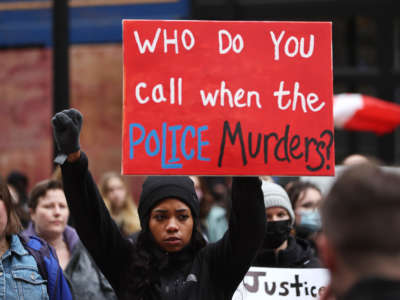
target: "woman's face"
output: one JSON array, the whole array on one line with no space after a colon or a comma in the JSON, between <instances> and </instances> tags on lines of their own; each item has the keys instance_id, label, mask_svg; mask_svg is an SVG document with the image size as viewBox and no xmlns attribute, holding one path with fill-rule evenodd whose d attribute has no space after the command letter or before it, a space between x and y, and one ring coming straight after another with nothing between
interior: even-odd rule
<instances>
[{"instance_id":1,"label":"woman's face","mask_svg":"<svg viewBox=\"0 0 400 300\"><path fill-rule=\"evenodd\" d=\"M1 239L4 235L5 230L7 226L8 219L7 214L7 209L5 204L1 198L0 199L0 237Z\"/></svg>"},{"instance_id":2,"label":"woman's face","mask_svg":"<svg viewBox=\"0 0 400 300\"><path fill-rule=\"evenodd\" d=\"M312 211L319 208L322 198L322 197L321 193L317 190L313 188L308 188L299 195L299 199L296 203L294 210L296 219L296 224L300 224L301 220L301 214L303 213Z\"/></svg>"},{"instance_id":3,"label":"woman's face","mask_svg":"<svg viewBox=\"0 0 400 300\"><path fill-rule=\"evenodd\" d=\"M280 221L289 220L290 218L290 216L288 212L285 208L275 206L277 207L270 207L266 209L266 217L268 222Z\"/></svg>"},{"instance_id":4,"label":"woman's face","mask_svg":"<svg viewBox=\"0 0 400 300\"><path fill-rule=\"evenodd\" d=\"M120 178L116 177L112 177L108 180L107 185L107 194L106 196L110 203L113 209L120 209L124 206L126 199L126 189L123 183Z\"/></svg>"},{"instance_id":5,"label":"woman's face","mask_svg":"<svg viewBox=\"0 0 400 300\"><path fill-rule=\"evenodd\" d=\"M149 226L151 232L158 245L164 250L168 252L177 252L189 244L192 236L193 228L194 223L190 208L186 204L179 200L174 198L167 198L153 208L150 215Z\"/></svg>"},{"instance_id":6,"label":"woman's face","mask_svg":"<svg viewBox=\"0 0 400 300\"><path fill-rule=\"evenodd\" d=\"M47 191L45 195L39 198L37 208L33 211L31 211L31 217L35 225L35 229L38 234L39 235L44 238L55 238L63 233L67 224L68 219L69 215L69 210L64 192L60 189L52 189Z\"/></svg>"}]
</instances>

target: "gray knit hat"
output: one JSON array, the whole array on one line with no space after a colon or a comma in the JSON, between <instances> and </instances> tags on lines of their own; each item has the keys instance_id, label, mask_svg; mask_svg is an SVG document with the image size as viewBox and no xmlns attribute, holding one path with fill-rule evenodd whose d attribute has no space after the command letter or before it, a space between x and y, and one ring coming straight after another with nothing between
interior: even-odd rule
<instances>
[{"instance_id":1,"label":"gray knit hat","mask_svg":"<svg viewBox=\"0 0 400 300\"><path fill-rule=\"evenodd\" d=\"M285 208L288 212L290 216L292 225L294 224L295 218L292 206L290 200L286 191L279 185L275 183L269 182L262 180L262 189L264 196L264 200L265 208L276 207L281 207Z\"/></svg>"}]
</instances>

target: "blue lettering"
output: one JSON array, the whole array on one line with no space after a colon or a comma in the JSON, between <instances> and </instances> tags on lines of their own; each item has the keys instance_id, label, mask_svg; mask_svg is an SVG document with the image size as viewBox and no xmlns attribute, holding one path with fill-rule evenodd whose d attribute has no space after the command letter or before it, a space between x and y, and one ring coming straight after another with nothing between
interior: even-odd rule
<instances>
[{"instance_id":1,"label":"blue lettering","mask_svg":"<svg viewBox=\"0 0 400 300\"><path fill-rule=\"evenodd\" d=\"M207 130L208 128L209 127L205 125L198 128L198 152L197 159L200 161L210 161L210 158L205 158L201 156L202 147L210 144L209 143L208 141L202 141L202 139L201 132Z\"/></svg>"},{"instance_id":2,"label":"blue lettering","mask_svg":"<svg viewBox=\"0 0 400 300\"><path fill-rule=\"evenodd\" d=\"M182 135L181 146L181 151L186 160L191 160L194 156L195 152L192 148L190 151L190 154L187 154L186 149L186 136L189 131L191 132L191 135L194 139L195 135L195 129L194 127L189 125L189 126L186 127Z\"/></svg>"},{"instance_id":3,"label":"blue lettering","mask_svg":"<svg viewBox=\"0 0 400 300\"><path fill-rule=\"evenodd\" d=\"M172 126L168 127L168 130L172 132L172 158L167 161L170 163L174 163L180 161L180 158L176 157L177 148L176 145L176 131L181 129L182 127L182 125L174 125L176 126Z\"/></svg>"},{"instance_id":4,"label":"blue lettering","mask_svg":"<svg viewBox=\"0 0 400 300\"><path fill-rule=\"evenodd\" d=\"M181 161L182 158L178 152L177 148L180 146L181 155L188 161L196 157L196 150L197 152L197 160L202 161L210 161L211 159L203 156L202 153L203 147L209 145L210 142L202 139L202 132L208 130L208 126L205 125L198 128L190 125L185 126L181 125L174 125L168 126L167 122L162 123L162 137L157 130L153 128L146 136L146 130L141 124L135 123L129 123L129 157L132 161L134 157L134 147L146 141L144 147L145 147L146 155L153 157L159 155L161 151L161 165L162 169L179 169L183 167L183 163L176 163ZM197 139L197 147L190 147L193 139ZM183 129L182 136L179 138L178 131ZM171 158L167 160L167 154L171 151ZM170 149L166 147L169 147L166 142L170 142ZM169 132L171 137L170 141L168 136ZM192 140L188 141L191 138Z\"/></svg>"},{"instance_id":5,"label":"blue lettering","mask_svg":"<svg viewBox=\"0 0 400 300\"><path fill-rule=\"evenodd\" d=\"M134 155L133 146L140 144L143 140L145 136L145 129L142 125L135 123L131 123L129 127L129 132L130 150L130 159L134 159ZM141 130L141 135L138 140L134 142L133 139L133 134L134 128L137 128Z\"/></svg>"},{"instance_id":6,"label":"blue lettering","mask_svg":"<svg viewBox=\"0 0 400 300\"><path fill-rule=\"evenodd\" d=\"M156 130L153 129L149 134L146 139L145 145L146 153L150 156L152 157L158 154L160 150L160 141L157 134ZM151 138L153 138L155 142L156 146L155 150L153 151L151 151L150 146Z\"/></svg>"},{"instance_id":7,"label":"blue lettering","mask_svg":"<svg viewBox=\"0 0 400 300\"><path fill-rule=\"evenodd\" d=\"M164 122L162 125L162 147L161 158L162 168L165 169L175 169L182 168L182 164L167 164L166 161L166 151L167 127L167 123Z\"/></svg>"}]
</instances>

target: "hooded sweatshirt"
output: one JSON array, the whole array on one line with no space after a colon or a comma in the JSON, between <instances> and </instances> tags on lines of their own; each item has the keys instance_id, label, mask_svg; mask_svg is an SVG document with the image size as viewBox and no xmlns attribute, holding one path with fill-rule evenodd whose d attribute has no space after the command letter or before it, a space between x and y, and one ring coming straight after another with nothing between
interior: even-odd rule
<instances>
[{"instance_id":1,"label":"hooded sweatshirt","mask_svg":"<svg viewBox=\"0 0 400 300\"><path fill-rule=\"evenodd\" d=\"M244 178L234 178L232 188L232 211L228 230L222 239L216 243L210 244L195 252L190 251L176 254L160 253L160 255L167 255L168 259L166 267L156 274L159 284L153 286L144 300L162 299L187 300L218 300L231 299L237 287L247 272L263 240L265 229L265 211L261 183L258 178L242 177ZM126 298L125 291L129 289L123 279L127 276L140 276L140 274L133 274L129 268L131 264L131 252L135 251L135 247L129 240L122 237L116 225L110 217L98 190L88 169L88 159L82 151L79 159L72 163L66 162L62 167L63 182L65 194L80 237L96 263L110 282L118 296Z\"/></svg>"},{"instance_id":2,"label":"hooded sweatshirt","mask_svg":"<svg viewBox=\"0 0 400 300\"><path fill-rule=\"evenodd\" d=\"M288 240L288 244L287 248L276 253L271 249L260 249L254 262L253 266L265 267L284 268L321 268L321 264L318 259L315 255L313 250L309 243L305 240L300 239L289 236Z\"/></svg>"}]
</instances>

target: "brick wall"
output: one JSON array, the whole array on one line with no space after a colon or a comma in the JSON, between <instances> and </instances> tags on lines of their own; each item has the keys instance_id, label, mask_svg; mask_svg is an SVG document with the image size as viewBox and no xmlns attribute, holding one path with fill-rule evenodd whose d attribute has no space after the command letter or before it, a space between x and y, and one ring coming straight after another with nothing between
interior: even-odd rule
<instances>
[{"instance_id":1,"label":"brick wall","mask_svg":"<svg viewBox=\"0 0 400 300\"><path fill-rule=\"evenodd\" d=\"M0 50L0 126L1 130L0 139L0 175L5 176L13 169L26 173L32 182L44 179L51 173L52 166L50 158L52 151L51 131L49 120L51 113L51 52L47 49L24 49L20 50Z\"/></svg>"},{"instance_id":2,"label":"brick wall","mask_svg":"<svg viewBox=\"0 0 400 300\"><path fill-rule=\"evenodd\" d=\"M52 113L52 93L51 89L52 73L51 65L52 57L51 49L4 50L0 51L0 123L2 130L0 138L0 174L4 176L14 169L26 172L32 184L51 175L53 165L51 161L52 155L52 140L50 124L50 120ZM120 172L121 166L122 79L122 49L120 44L108 44L106 45L75 45L70 48L70 82L71 94L70 105L80 110L84 116L84 123L81 138L81 146L89 156L90 162L90 168L96 180L100 179L102 173L112 170ZM128 177L135 200L138 200L143 177Z\"/></svg>"}]
</instances>

